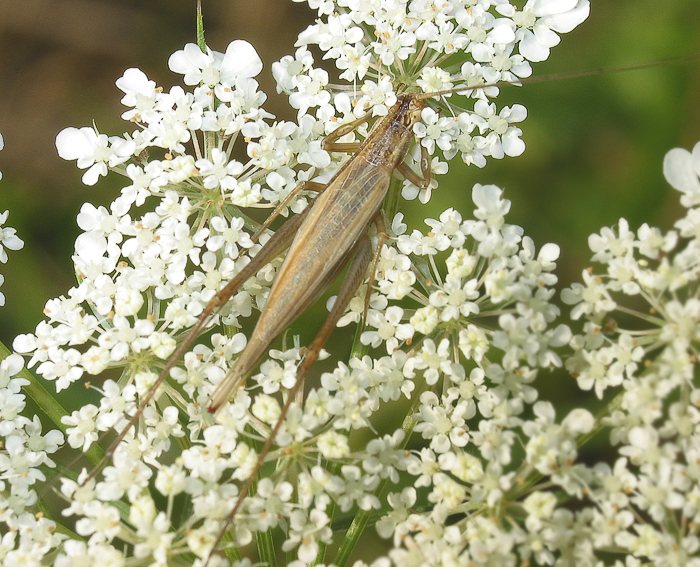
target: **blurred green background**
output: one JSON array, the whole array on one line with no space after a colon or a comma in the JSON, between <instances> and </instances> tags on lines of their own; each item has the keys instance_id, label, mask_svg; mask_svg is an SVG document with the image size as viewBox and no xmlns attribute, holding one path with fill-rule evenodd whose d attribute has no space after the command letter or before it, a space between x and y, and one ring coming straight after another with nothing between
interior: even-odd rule
<instances>
[{"instance_id":1,"label":"blurred green background","mask_svg":"<svg viewBox=\"0 0 700 567\"><path fill-rule=\"evenodd\" d=\"M123 109L114 82L127 67L139 67L166 89L178 78L167 70L167 56L194 39L194 0L25 0L17 2L0 3L0 127L7 146L0 154L0 211L11 209L9 225L17 228L27 245L0 268L6 279L3 289L8 303L0 312L0 339L9 345L16 334L34 329L46 299L65 293L74 281L70 258L78 231L75 219L83 201L106 205L119 191L119 177L108 178L92 189L83 186L74 164L57 158L54 137L63 127L96 124L102 132L118 134L130 128L119 117ZM493 161L483 170L454 163L427 207L416 202L404 203L404 209L414 220L437 215L447 207L458 207L466 216L470 209L470 189L475 182L502 186L512 203L510 222L522 225L538 244L557 242L562 248L560 275L565 284L577 278L588 263L587 235L626 216L634 228L643 222L669 227L680 212L677 195L664 182L660 166L665 152L675 146L691 147L700 137L700 58L678 65L664 65L641 71L546 83L504 90L504 99L525 104L530 114L523 127L527 150L521 158ZM661 7L658 0L593 1L591 18L563 40L546 63L534 65L535 75L643 63L671 57L700 55L700 41L696 21L697 0L670 0ZM272 62L293 51L294 38L314 17L305 5L283 0L204 0L208 44L221 52L232 39L245 38L256 46L266 66L259 79L269 98L266 108L281 118L293 118L295 114L275 91L270 72ZM560 403L577 395L553 377L543 395ZM294 329L315 329L326 311L317 304ZM347 331L335 333L335 341L347 347Z\"/></svg>"}]
</instances>

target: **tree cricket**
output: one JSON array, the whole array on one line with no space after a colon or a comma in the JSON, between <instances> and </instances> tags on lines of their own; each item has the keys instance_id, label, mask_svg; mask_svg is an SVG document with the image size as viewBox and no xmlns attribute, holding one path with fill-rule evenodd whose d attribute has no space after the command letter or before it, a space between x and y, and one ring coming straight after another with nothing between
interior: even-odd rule
<instances>
[{"instance_id":1,"label":"tree cricket","mask_svg":"<svg viewBox=\"0 0 700 567\"><path fill-rule=\"evenodd\" d=\"M597 75L603 70L539 75L540 65L561 41L554 67L590 69L591 63L567 63L564 36L587 18L590 0L377 0L371 3L302 0L318 15L279 60L239 38L223 48L207 45L200 8L196 38L170 53L166 67L180 77L162 82L116 57L123 130L105 132L102 117L61 130L55 141L58 155L80 169L84 185L109 191L81 204L72 262L75 284L48 302L34 331L17 337L9 354L0 342L0 396L7 399L0 435L0 564L238 566L259 565L444 564L600 561L624 555L683 564L697 550L691 509L679 507L677 494L693 496L692 461L683 450L694 442L683 418L692 414L692 332L670 337L667 329L692 330L693 250L700 238L686 238L679 222L668 232L646 224L633 234L634 219L609 229L609 218L624 208L637 212L667 197L649 166L679 133L675 118L683 108L685 130L691 129L692 99L672 87L690 82L671 71L531 88L546 81ZM658 18L621 36L641 52L663 47L652 39L680 37ZM577 57L609 62L620 54L592 35L580 35ZM663 484L666 470L680 471L671 501L628 489ZM649 399L644 415L636 403L658 376L669 383L667 400ZM618 270L620 276L591 267L561 293L578 266L589 261ZM590 442L610 437L603 461L591 457ZM676 181L695 154L676 149ZM625 71L692 59L687 57L604 70ZM650 309L640 310L628 287L636 281ZM586 243L594 253L581 257L563 243ZM602 539L595 530L621 517ZM617 119L634 122L634 140ZM639 550L650 534L662 543ZM266 24L263 44L276 31Z\"/></svg>"},{"instance_id":2,"label":"tree cricket","mask_svg":"<svg viewBox=\"0 0 700 567\"><path fill-rule=\"evenodd\" d=\"M387 191L394 169L420 186L429 182L429 160L424 156L422 160L423 178L415 173L403 161L413 138L413 125L418 122L426 98L436 95L430 93L425 95L402 95L386 116L379 119L364 142L336 144L335 140L351 132L371 117L365 116L339 127L323 143L329 151L357 152L338 171L311 206L285 223L241 271L213 297L185 338L168 359L158 377L141 401L139 408L112 444L100 465L93 470L87 479L92 478L111 457L116 447L125 437L170 371L205 327L210 317L219 310L246 280L289 247L288 252L272 286L267 302L246 347L213 395L208 411L215 413L227 400L253 369L272 341L316 299L344 266L349 262L349 270L334 306L308 351L298 373L301 378L317 357L327 338L363 280L373 255L366 231L371 222L382 223L377 216ZM300 379L288 396L290 400L301 385ZM277 209L286 205L295 195L291 193ZM274 211L255 237L271 222Z\"/></svg>"}]
</instances>

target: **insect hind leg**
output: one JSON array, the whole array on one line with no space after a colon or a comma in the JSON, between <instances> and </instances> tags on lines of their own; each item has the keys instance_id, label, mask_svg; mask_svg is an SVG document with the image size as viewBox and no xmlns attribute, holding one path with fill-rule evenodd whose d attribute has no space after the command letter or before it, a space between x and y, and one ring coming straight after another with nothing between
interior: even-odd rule
<instances>
[{"instance_id":1,"label":"insect hind leg","mask_svg":"<svg viewBox=\"0 0 700 567\"><path fill-rule=\"evenodd\" d=\"M228 528L233 522L254 482L275 442L276 438L284 423L287 414L303 385L305 375L318 358L321 350L365 277L373 255L369 237L365 234L355 245L353 257L331 311L309 347L306 355L297 370L296 382L287 392L287 398L279 416L259 454L256 464L241 488L235 504L229 513L213 545L210 553L204 564L206 567L215 552L218 545L222 540Z\"/></svg>"},{"instance_id":2,"label":"insect hind leg","mask_svg":"<svg viewBox=\"0 0 700 567\"><path fill-rule=\"evenodd\" d=\"M415 185L423 189L427 189L429 187L432 180L431 173L431 158L426 147L420 146L421 154L421 174L416 173L405 161L398 164L397 169L400 174L406 179Z\"/></svg>"},{"instance_id":3,"label":"insect hind leg","mask_svg":"<svg viewBox=\"0 0 700 567\"><path fill-rule=\"evenodd\" d=\"M204 329L213 315L218 312L246 281L271 261L282 253L291 243L296 232L306 216L308 209L300 214L293 217L283 224L250 261L207 303L194 326L190 329L176 349L168 358L155 381L141 398L137 410L117 434L100 460L82 481L81 486L85 484L96 476L111 460L117 447L126 437L131 429L141 417L146 407L154 398L158 390L166 379L172 369L184 355Z\"/></svg>"}]
</instances>

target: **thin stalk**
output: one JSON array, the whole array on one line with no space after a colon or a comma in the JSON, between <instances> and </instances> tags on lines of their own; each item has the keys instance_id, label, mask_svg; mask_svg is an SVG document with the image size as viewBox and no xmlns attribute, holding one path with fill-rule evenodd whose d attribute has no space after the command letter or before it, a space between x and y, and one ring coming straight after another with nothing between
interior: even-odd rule
<instances>
[{"instance_id":1,"label":"thin stalk","mask_svg":"<svg viewBox=\"0 0 700 567\"><path fill-rule=\"evenodd\" d=\"M334 563L339 567L344 567L348 564L350 557L366 528L372 515L372 511L360 511L355 517L346 533L342 543L335 558ZM380 484L379 489L380 494L384 492L387 481L385 480Z\"/></svg>"},{"instance_id":2,"label":"thin stalk","mask_svg":"<svg viewBox=\"0 0 700 567\"><path fill-rule=\"evenodd\" d=\"M319 542L319 550L315 559L313 565L325 564L325 557L328 545L324 542ZM327 514L330 521L332 531L334 526L333 520L337 507L335 501L331 499ZM336 476L340 469L340 463L333 463L329 468L329 473Z\"/></svg>"},{"instance_id":3,"label":"thin stalk","mask_svg":"<svg viewBox=\"0 0 700 567\"><path fill-rule=\"evenodd\" d=\"M266 532L256 532L256 541L259 557L262 563L268 567L277 567L277 563L276 558L274 542L272 535L272 530L268 529Z\"/></svg>"},{"instance_id":4,"label":"thin stalk","mask_svg":"<svg viewBox=\"0 0 700 567\"><path fill-rule=\"evenodd\" d=\"M202 8L201 4L201 0L198 0L196 8L196 38L198 47L204 52L206 53L206 46L203 16Z\"/></svg>"}]
</instances>

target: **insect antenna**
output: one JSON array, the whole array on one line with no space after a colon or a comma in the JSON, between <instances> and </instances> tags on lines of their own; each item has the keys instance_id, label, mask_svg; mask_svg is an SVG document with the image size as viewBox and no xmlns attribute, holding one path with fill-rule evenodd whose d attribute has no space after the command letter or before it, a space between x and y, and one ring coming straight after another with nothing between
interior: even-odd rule
<instances>
[{"instance_id":1,"label":"insect antenna","mask_svg":"<svg viewBox=\"0 0 700 567\"><path fill-rule=\"evenodd\" d=\"M464 86L413 95L417 100L421 100L453 94L466 94L486 88L506 86L518 86L550 82L557 80L569 80L594 76L611 73L618 73L642 70L672 64L683 64L700 59L700 53L690 55L667 58L645 63L626 65L614 67L601 67L578 71L555 73L520 79L516 81L499 81L477 85Z\"/></svg>"},{"instance_id":2,"label":"insect antenna","mask_svg":"<svg viewBox=\"0 0 700 567\"><path fill-rule=\"evenodd\" d=\"M220 309L221 305L217 305L215 309L200 318L187 333L183 341L170 356L155 381L138 401L137 409L127 422L119 431L108 447L100 460L80 482L81 487L97 476L102 469L109 464L117 448L142 416L146 408L168 376L171 370L177 364L209 322L212 315Z\"/></svg>"}]
</instances>

